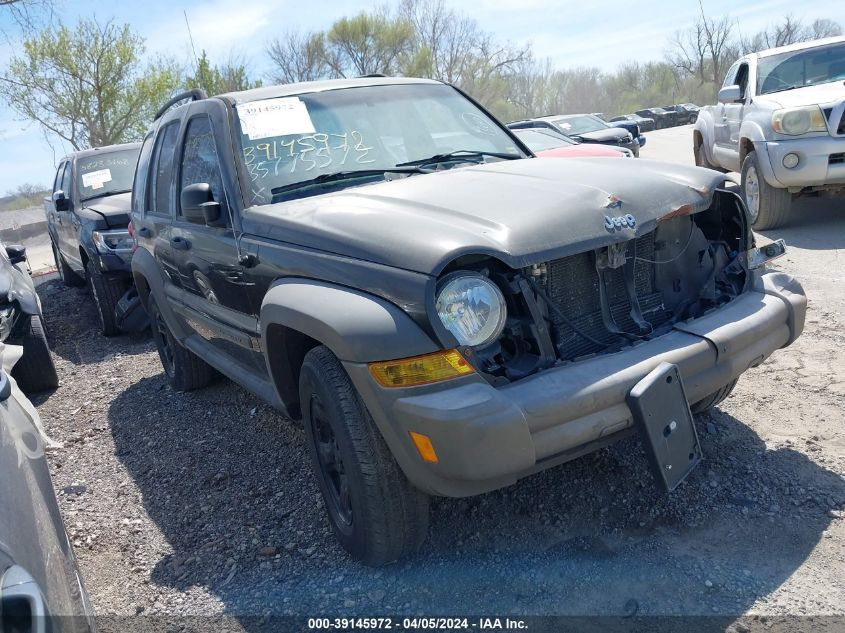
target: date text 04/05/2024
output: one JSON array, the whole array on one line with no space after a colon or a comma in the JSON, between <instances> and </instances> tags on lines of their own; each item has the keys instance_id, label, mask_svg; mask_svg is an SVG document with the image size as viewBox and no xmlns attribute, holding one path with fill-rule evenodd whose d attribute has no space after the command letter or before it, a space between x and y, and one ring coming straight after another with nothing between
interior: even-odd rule
<instances>
[{"instance_id":1,"label":"date text 04/05/2024","mask_svg":"<svg viewBox=\"0 0 845 633\"><path fill-rule=\"evenodd\" d=\"M315 630L346 630L350 631L367 630L461 630L524 630L528 628L525 620L506 618L491 617L474 619L464 618L422 617L413 617L398 619L387 617L357 617L353 618L308 618L308 629Z\"/></svg>"}]
</instances>

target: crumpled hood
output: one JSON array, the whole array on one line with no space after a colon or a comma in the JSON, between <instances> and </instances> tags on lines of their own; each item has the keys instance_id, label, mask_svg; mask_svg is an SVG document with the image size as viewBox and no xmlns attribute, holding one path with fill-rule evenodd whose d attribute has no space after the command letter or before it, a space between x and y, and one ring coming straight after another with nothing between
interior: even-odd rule
<instances>
[{"instance_id":1,"label":"crumpled hood","mask_svg":"<svg viewBox=\"0 0 845 633\"><path fill-rule=\"evenodd\" d=\"M845 98L845 82L841 81L832 82L753 97L755 102L770 104L773 109L819 104L828 104Z\"/></svg>"},{"instance_id":2,"label":"crumpled hood","mask_svg":"<svg viewBox=\"0 0 845 633\"><path fill-rule=\"evenodd\" d=\"M701 168L637 159L596 158L580 159L533 158L458 168L347 189L339 192L251 208L243 214L244 233L428 274L436 274L450 261L462 254L489 254L516 268L628 240L654 229L660 218L685 206L684 212L703 210L710 205L713 189L725 181L725 175ZM630 214L635 220L634 229L627 225L606 229L606 219Z\"/></svg>"},{"instance_id":3,"label":"crumpled hood","mask_svg":"<svg viewBox=\"0 0 845 633\"><path fill-rule=\"evenodd\" d=\"M86 208L95 211L103 217L108 224L110 228L122 228L128 225L130 219L131 201L131 192L117 194L104 196L90 199L85 201L84 206Z\"/></svg>"}]
</instances>

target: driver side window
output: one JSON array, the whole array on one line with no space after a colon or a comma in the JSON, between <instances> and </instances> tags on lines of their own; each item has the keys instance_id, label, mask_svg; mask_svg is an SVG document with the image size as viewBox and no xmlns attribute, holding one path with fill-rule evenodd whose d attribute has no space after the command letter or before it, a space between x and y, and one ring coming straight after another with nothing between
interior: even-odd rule
<instances>
[{"instance_id":1,"label":"driver side window","mask_svg":"<svg viewBox=\"0 0 845 633\"><path fill-rule=\"evenodd\" d=\"M735 84L734 78L736 77L738 67L740 66L738 62L731 66L726 74L722 87L730 86Z\"/></svg>"},{"instance_id":2,"label":"driver side window","mask_svg":"<svg viewBox=\"0 0 845 633\"><path fill-rule=\"evenodd\" d=\"M206 116L196 116L189 121L184 141L179 188L179 192L189 185L200 183L208 183L211 187L212 194L215 201L221 205L222 215L226 217L226 202L223 192L222 179L210 119Z\"/></svg>"}]
</instances>

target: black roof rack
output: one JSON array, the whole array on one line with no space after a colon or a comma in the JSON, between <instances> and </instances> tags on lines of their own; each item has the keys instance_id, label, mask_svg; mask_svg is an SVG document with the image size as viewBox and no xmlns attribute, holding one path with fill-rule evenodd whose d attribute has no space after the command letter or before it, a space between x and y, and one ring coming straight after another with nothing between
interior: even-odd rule
<instances>
[{"instance_id":1,"label":"black roof rack","mask_svg":"<svg viewBox=\"0 0 845 633\"><path fill-rule=\"evenodd\" d=\"M368 73L370 74L359 75L358 78L384 78L388 77L388 75L381 73Z\"/></svg>"},{"instance_id":2,"label":"black roof rack","mask_svg":"<svg viewBox=\"0 0 845 633\"><path fill-rule=\"evenodd\" d=\"M195 101L199 100L208 99L207 95L205 91L201 89L191 89L191 90L180 93L176 95L165 103L156 113L153 120L157 120L173 106L178 103L185 100Z\"/></svg>"}]
</instances>

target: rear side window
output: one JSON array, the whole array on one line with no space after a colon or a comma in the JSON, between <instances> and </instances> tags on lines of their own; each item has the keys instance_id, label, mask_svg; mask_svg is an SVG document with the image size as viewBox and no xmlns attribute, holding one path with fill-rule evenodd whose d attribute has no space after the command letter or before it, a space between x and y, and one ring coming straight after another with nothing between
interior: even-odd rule
<instances>
[{"instance_id":1,"label":"rear side window","mask_svg":"<svg viewBox=\"0 0 845 633\"><path fill-rule=\"evenodd\" d=\"M225 202L223 195L222 179L210 119L205 116L199 116L190 120L185 137L181 169L179 192L188 185L199 183L208 183L211 187L214 200L225 207Z\"/></svg>"},{"instance_id":2,"label":"rear side window","mask_svg":"<svg viewBox=\"0 0 845 633\"><path fill-rule=\"evenodd\" d=\"M171 195L172 169L179 124L174 122L166 126L158 135L153 153L153 157L149 191L150 206L151 212L167 215L172 213L171 204Z\"/></svg>"},{"instance_id":3,"label":"rear side window","mask_svg":"<svg viewBox=\"0 0 845 633\"><path fill-rule=\"evenodd\" d=\"M142 213L145 208L146 188L147 177L149 162L153 140L153 135L151 132L144 140L140 152L137 166L134 177L131 208L133 213Z\"/></svg>"}]
</instances>

